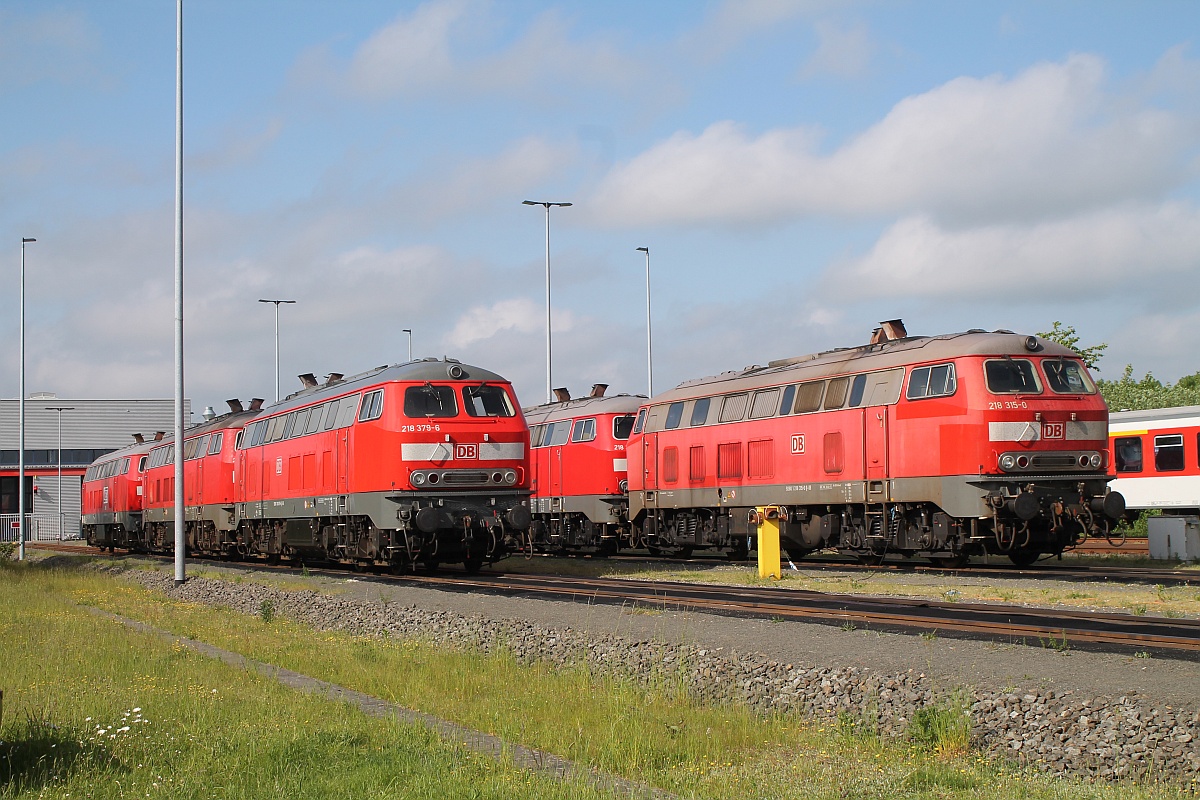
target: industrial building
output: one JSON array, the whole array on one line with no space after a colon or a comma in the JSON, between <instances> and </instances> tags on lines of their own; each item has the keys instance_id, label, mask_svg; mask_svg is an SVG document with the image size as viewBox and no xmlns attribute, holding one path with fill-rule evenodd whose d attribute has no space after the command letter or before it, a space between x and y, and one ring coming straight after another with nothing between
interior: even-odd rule
<instances>
[{"instance_id":1,"label":"industrial building","mask_svg":"<svg viewBox=\"0 0 1200 800\"><path fill-rule=\"evenodd\" d=\"M67 399L43 392L30 395L25 402L25 483L26 535L28 540L59 540L79 537L80 525L80 491L82 476L95 458L134 443L133 435L139 433L150 439L157 432L171 432L174 427L174 399L113 400L109 399ZM0 541L16 540L19 502L19 400L4 399L0 401ZM185 426L191 423L190 401L185 400L184 413Z\"/></svg>"}]
</instances>

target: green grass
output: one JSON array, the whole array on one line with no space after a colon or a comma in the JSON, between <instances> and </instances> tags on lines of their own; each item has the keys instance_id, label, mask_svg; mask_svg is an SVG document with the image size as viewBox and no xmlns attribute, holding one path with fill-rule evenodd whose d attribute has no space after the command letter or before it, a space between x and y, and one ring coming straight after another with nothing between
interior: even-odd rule
<instances>
[{"instance_id":1,"label":"green grass","mask_svg":"<svg viewBox=\"0 0 1200 800\"><path fill-rule=\"evenodd\" d=\"M0 797L310 798L443 797L486 798L590 796L581 786L560 784L445 743L423 729L368 717L349 706L300 693L97 616L70 601L81 592L131 599L114 580L4 563L0 568L0 665L4 704L0 735Z\"/></svg>"},{"instance_id":2,"label":"green grass","mask_svg":"<svg viewBox=\"0 0 1200 800\"><path fill-rule=\"evenodd\" d=\"M173 774L168 796L276 796L275 783L291 779L279 796L373 796L385 791L365 777L400 771L391 796L443 796L427 788L411 762L462 771L481 796L551 796L556 788L446 747L422 733L364 718L337 705L298 695L79 612L67 600L92 604L277 665L328 680L691 797L712 798L1052 798L1066 800L1192 796L1172 788L1094 785L1033 775L966 751L953 696L931 711L912 729L919 742L895 742L880 736L872 713L819 722L793 717L761 717L740 707L705 705L683 695L677 671L663 669L650 685L548 665L523 666L507 655L457 652L415 641L378 639L308 629L276 613L247 615L180 603L115 580L14 567L0 567L0 602L17 611L5 622L44 644L24 668L38 695L26 708L53 708L57 721L80 719L85 713L106 724L136 706L155 723L146 730L171 730L177 741L191 733L185 771ZM102 634L115 640L102 670L73 655L59 674L43 678L38 670L62 635L77 643ZM54 595L53 609L77 628L52 634L38 624L12 621L46 612L27 607L32 595ZM76 769L98 769L108 788L94 796L117 796L116 781L125 777L100 758L75 758ZM117 671L124 654L153 662L114 683L104 676ZM155 775L172 762L170 751L152 751ZM222 789L226 769L253 773ZM128 796L160 791L142 782ZM392 749L406 746L420 755L393 756ZM5 626L1 645L8 656L10 628ZM560 796L580 796L578 787L565 787ZM4 738L9 739L10 711L5 712ZM446 767L447 758L468 766ZM348 786L370 787L355 795Z\"/></svg>"}]
</instances>

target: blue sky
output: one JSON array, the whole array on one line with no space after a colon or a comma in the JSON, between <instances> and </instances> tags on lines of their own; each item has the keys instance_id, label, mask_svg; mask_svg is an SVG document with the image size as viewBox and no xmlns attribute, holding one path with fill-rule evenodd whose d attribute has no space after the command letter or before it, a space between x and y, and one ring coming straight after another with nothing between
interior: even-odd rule
<instances>
[{"instance_id":1,"label":"blue sky","mask_svg":"<svg viewBox=\"0 0 1200 800\"><path fill-rule=\"evenodd\" d=\"M1035 333L1058 320L1076 326L1086 344L1109 343L1100 376L1117 377L1127 362L1168 380L1200 370L1196 332L1200 327L1200 51L1200 7L1191 2L790 2L537 3L442 0L423 2L185 2L187 392L197 408L233 397L273 397L273 313L258 297L296 299L282 311L282 385L290 392L297 373L353 372L404 358L409 327L416 355L450 355L510 376L526 405L544 400L544 215L522 199L574 202L553 212L554 384L582 393L595 381L629 393L645 393L644 259L634 248L649 246L653 277L656 387L772 359L865 342L878 320L901 316L915 335L995 327ZM71 397L170 396L173 377L174 3L9 1L0 9L0 240L13 243L0 274L0 395L17 395L17 275L20 236L39 238L27 251L27 388Z\"/></svg>"}]
</instances>

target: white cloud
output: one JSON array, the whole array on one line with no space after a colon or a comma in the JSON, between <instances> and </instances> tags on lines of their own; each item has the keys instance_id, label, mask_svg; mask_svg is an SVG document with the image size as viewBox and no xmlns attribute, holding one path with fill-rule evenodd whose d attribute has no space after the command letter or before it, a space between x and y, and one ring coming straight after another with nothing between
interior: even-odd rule
<instances>
[{"instance_id":1,"label":"white cloud","mask_svg":"<svg viewBox=\"0 0 1200 800\"><path fill-rule=\"evenodd\" d=\"M445 80L453 73L454 65L450 50L450 35L452 27L464 18L470 8L466 0L434 0L423 4L409 15L401 15L378 31L358 48L350 64L348 76L353 86L364 95L386 96L411 89L427 87Z\"/></svg>"},{"instance_id":2,"label":"white cloud","mask_svg":"<svg viewBox=\"0 0 1200 800\"><path fill-rule=\"evenodd\" d=\"M501 333L511 331L526 334L544 330L544 308L528 298L515 298L499 301L488 306L482 305L474 306L461 315L452 331L446 337L447 342L455 348L467 348L479 342L491 339ZM554 313L552 330L556 333L571 331L576 323L571 311L559 310Z\"/></svg>"},{"instance_id":3,"label":"white cloud","mask_svg":"<svg viewBox=\"0 0 1200 800\"><path fill-rule=\"evenodd\" d=\"M821 20L814 25L818 36L818 47L800 70L800 78L806 79L825 74L846 78L859 77L867 71L875 48L869 32L863 24L843 28L831 20Z\"/></svg>"},{"instance_id":4,"label":"white cloud","mask_svg":"<svg viewBox=\"0 0 1200 800\"><path fill-rule=\"evenodd\" d=\"M681 132L619 166L602 181L589 205L596 217L607 224L771 223L801 215L832 214L927 213L958 221L1061 215L1126 199L1155 196L1189 178L1184 165L1194 143L1186 120L1158 108L1125 102L1106 90L1104 63L1094 56L1078 55L1059 63L1038 64L1013 78L958 78L923 94L903 99L878 123L826 156L818 151L819 136L813 128L775 129L754 137L732 122L716 122L699 135Z\"/></svg>"},{"instance_id":5,"label":"white cloud","mask_svg":"<svg viewBox=\"0 0 1200 800\"><path fill-rule=\"evenodd\" d=\"M825 276L826 284L841 296L874 297L1006 298L1034 302L1110 295L1123 290L1147 298L1161 280L1181 289L1180 279L1194 285L1200 278L1200 210L1189 204L1169 203L1158 206L1123 206L1060 220L1028 224L1001 224L961 230L944 228L927 216L907 216L889 227L866 256L831 268Z\"/></svg>"},{"instance_id":6,"label":"white cloud","mask_svg":"<svg viewBox=\"0 0 1200 800\"><path fill-rule=\"evenodd\" d=\"M751 38L764 32L776 29L782 24L836 5L828 0L724 0L713 9L696 29L683 38L684 48L707 60L722 56Z\"/></svg>"},{"instance_id":7,"label":"white cloud","mask_svg":"<svg viewBox=\"0 0 1200 800\"><path fill-rule=\"evenodd\" d=\"M62 9L56 9L33 15L24 16L0 9L0 92L18 89L44 81L53 81L66 84L89 83L106 80L102 70L98 70L93 58L99 50L100 37L90 22L83 14Z\"/></svg>"}]
</instances>

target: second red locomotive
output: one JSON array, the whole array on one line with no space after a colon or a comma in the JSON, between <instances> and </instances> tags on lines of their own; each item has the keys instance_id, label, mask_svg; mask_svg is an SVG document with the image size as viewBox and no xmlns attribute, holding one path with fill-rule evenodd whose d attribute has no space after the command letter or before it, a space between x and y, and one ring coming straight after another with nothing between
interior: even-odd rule
<instances>
[{"instance_id":1,"label":"second red locomotive","mask_svg":"<svg viewBox=\"0 0 1200 800\"><path fill-rule=\"evenodd\" d=\"M683 384L650 400L639 412L628 448L630 517L651 547L683 555L698 547L719 547L743 554L756 530L756 507L778 506L783 546L793 558L829 547L871 562L891 553L924 557L945 565L963 565L970 555L999 554L1022 566L1045 554L1057 554L1090 535L1104 535L1125 512L1122 496L1107 489L1108 410L1080 358L1062 345L1005 331L908 338L896 322L886 324L873 344L778 361Z\"/></svg>"}]
</instances>

